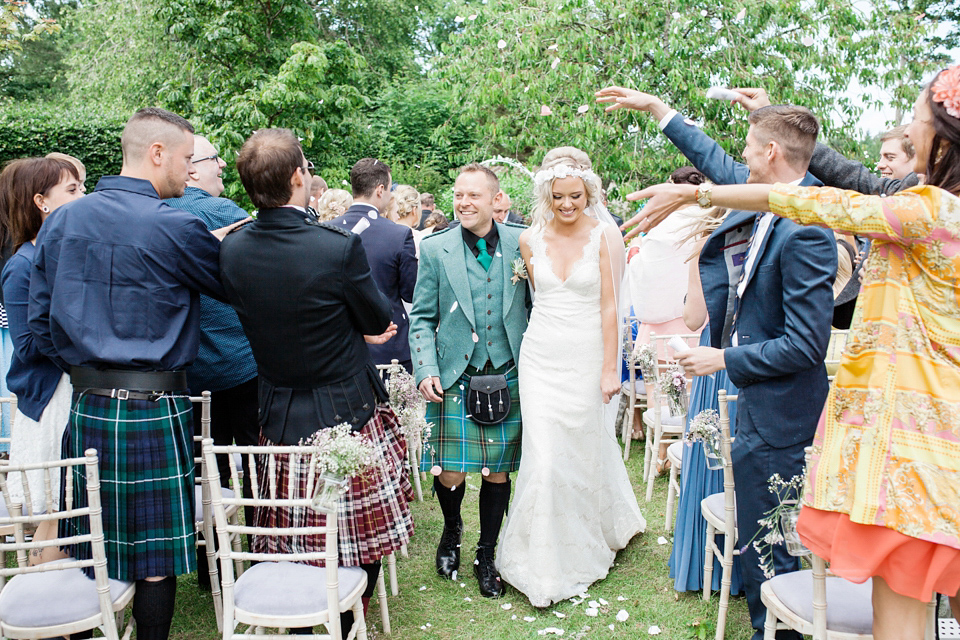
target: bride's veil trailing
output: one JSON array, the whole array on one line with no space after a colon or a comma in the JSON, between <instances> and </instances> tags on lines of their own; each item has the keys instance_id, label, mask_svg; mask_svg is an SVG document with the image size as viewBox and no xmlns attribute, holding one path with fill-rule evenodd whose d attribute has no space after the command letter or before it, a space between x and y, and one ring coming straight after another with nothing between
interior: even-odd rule
<instances>
[{"instance_id":1,"label":"bride's veil trailing","mask_svg":"<svg viewBox=\"0 0 960 640\"><path fill-rule=\"evenodd\" d=\"M618 374L620 370L619 361L623 350L624 327L627 312L622 305L624 299L621 294L626 273L626 252L618 224L601 201L602 185L600 179L592 170L592 164L586 153L574 147L559 147L548 152L534 178L534 193L533 226L544 225L554 216L551 209L552 185L554 179L573 176L580 177L588 188L588 204L585 214L599 221L603 226L602 239L605 244L611 272L617 313L617 334ZM617 396L603 407L606 432L616 440L615 426L619 405Z\"/></svg>"}]
</instances>

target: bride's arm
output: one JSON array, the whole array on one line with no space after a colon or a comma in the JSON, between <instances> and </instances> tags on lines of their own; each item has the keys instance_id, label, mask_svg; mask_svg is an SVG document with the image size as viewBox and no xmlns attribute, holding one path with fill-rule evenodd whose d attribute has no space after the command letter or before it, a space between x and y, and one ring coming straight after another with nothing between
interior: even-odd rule
<instances>
[{"instance_id":1,"label":"bride's arm","mask_svg":"<svg viewBox=\"0 0 960 640\"><path fill-rule=\"evenodd\" d=\"M604 403L607 403L620 392L620 378L619 327L617 301L619 293L614 278L612 263L608 244L614 247L623 245L618 236L616 244L601 241L600 250L601 294L601 312L603 344L603 365L601 379L601 389Z\"/></svg>"},{"instance_id":2,"label":"bride's arm","mask_svg":"<svg viewBox=\"0 0 960 640\"><path fill-rule=\"evenodd\" d=\"M528 241L531 231L528 229L521 233L518 240L520 251L525 264L531 289L535 291L533 266L531 258L532 254Z\"/></svg>"},{"instance_id":3,"label":"bride's arm","mask_svg":"<svg viewBox=\"0 0 960 640\"><path fill-rule=\"evenodd\" d=\"M699 271L699 255L706 241L705 237L697 243L694 254L689 260L688 288L683 309L683 319L688 329L695 332L702 327L707 318L707 311Z\"/></svg>"}]
</instances>

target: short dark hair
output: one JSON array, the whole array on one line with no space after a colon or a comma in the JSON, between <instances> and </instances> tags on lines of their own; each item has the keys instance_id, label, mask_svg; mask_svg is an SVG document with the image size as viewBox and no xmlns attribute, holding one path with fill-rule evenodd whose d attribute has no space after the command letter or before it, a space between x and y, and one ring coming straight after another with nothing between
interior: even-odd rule
<instances>
[{"instance_id":1,"label":"short dark hair","mask_svg":"<svg viewBox=\"0 0 960 640\"><path fill-rule=\"evenodd\" d=\"M472 172L479 172L484 174L487 178L492 189L491 193L495 196L500 190L500 186L498 177L495 172L488 167L479 163L474 162L466 165L460 168L459 173L460 174Z\"/></svg>"},{"instance_id":2,"label":"short dark hair","mask_svg":"<svg viewBox=\"0 0 960 640\"><path fill-rule=\"evenodd\" d=\"M669 181L674 184L685 184L698 185L703 183L706 179L703 173L691 166L686 166L676 169L671 175Z\"/></svg>"},{"instance_id":3,"label":"short dark hair","mask_svg":"<svg viewBox=\"0 0 960 640\"><path fill-rule=\"evenodd\" d=\"M382 185L388 189L391 185L391 171L389 166L375 158L362 158L351 168L350 180L353 198L371 196L378 186Z\"/></svg>"},{"instance_id":4,"label":"short dark hair","mask_svg":"<svg viewBox=\"0 0 960 640\"><path fill-rule=\"evenodd\" d=\"M157 107L146 107L135 112L126 123L121 139L123 159L125 163L135 162L142 159L147 149L155 142L162 142L169 145L177 141L172 135L178 131L185 131L194 134L194 128L188 120L170 111Z\"/></svg>"},{"instance_id":5,"label":"short dark hair","mask_svg":"<svg viewBox=\"0 0 960 640\"><path fill-rule=\"evenodd\" d=\"M255 206L259 209L274 208L288 204L293 192L290 180L293 173L304 166L304 156L300 143L291 130L275 128L256 131L243 145L236 160L236 167L242 183Z\"/></svg>"},{"instance_id":6,"label":"short dark hair","mask_svg":"<svg viewBox=\"0 0 960 640\"><path fill-rule=\"evenodd\" d=\"M762 145L772 140L777 142L783 150L785 159L792 168L806 172L813 153L820 128L818 120L810 110L804 107L792 105L770 105L758 109L751 113L748 119L749 124L753 127L755 136Z\"/></svg>"},{"instance_id":7,"label":"short dark hair","mask_svg":"<svg viewBox=\"0 0 960 640\"><path fill-rule=\"evenodd\" d=\"M327 190L328 186L325 180L321 177L315 174L312 178L310 189L312 194L321 189Z\"/></svg>"},{"instance_id":8,"label":"short dark hair","mask_svg":"<svg viewBox=\"0 0 960 640\"><path fill-rule=\"evenodd\" d=\"M428 192L424 192L420 194L420 201L422 207L433 207L435 204L435 200L434 195Z\"/></svg>"},{"instance_id":9,"label":"short dark hair","mask_svg":"<svg viewBox=\"0 0 960 640\"><path fill-rule=\"evenodd\" d=\"M37 235L43 221L43 214L34 201L35 194L46 195L52 188L61 182L66 174L80 180L79 174L74 164L66 160L55 158L24 158L10 161L0 173L0 224L2 228L3 243L12 242L15 251L24 243L33 240Z\"/></svg>"},{"instance_id":10,"label":"short dark hair","mask_svg":"<svg viewBox=\"0 0 960 640\"><path fill-rule=\"evenodd\" d=\"M909 138L905 137L906 125L900 125L880 135L880 139L881 143L891 140L899 140L902 149L909 159L914 158L916 154L914 146Z\"/></svg>"}]
</instances>

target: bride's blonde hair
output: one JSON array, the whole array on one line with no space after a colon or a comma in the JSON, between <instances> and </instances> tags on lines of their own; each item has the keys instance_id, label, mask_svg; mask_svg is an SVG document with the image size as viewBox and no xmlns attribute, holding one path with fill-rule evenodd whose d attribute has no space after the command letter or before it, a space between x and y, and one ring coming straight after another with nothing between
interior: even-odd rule
<instances>
[{"instance_id":1,"label":"bride's blonde hair","mask_svg":"<svg viewBox=\"0 0 960 640\"><path fill-rule=\"evenodd\" d=\"M567 146L553 149L546 154L539 170L534 179L534 192L533 223L543 225L553 218L552 205L552 187L554 180L560 177L576 176L581 178L584 184L587 198L586 208L596 205L601 199L602 186L599 178L592 170L592 163L586 153L575 147Z\"/></svg>"}]
</instances>

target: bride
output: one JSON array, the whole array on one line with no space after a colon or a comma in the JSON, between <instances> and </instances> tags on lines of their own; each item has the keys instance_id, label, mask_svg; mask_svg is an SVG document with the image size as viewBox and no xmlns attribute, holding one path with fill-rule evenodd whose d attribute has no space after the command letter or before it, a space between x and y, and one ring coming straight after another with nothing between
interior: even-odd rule
<instances>
[{"instance_id":1,"label":"bride","mask_svg":"<svg viewBox=\"0 0 960 640\"><path fill-rule=\"evenodd\" d=\"M503 579L526 595L533 606L540 607L575 596L606 576L617 552L646 527L615 440L612 417L616 407L605 407L620 391L620 321L617 301L624 260L623 239L600 201L600 183L585 152L570 146L549 151L535 179L534 225L520 236L519 245L535 295L532 313L519 355L519 386L523 420L522 455L515 493L496 562Z\"/></svg>"}]
</instances>

